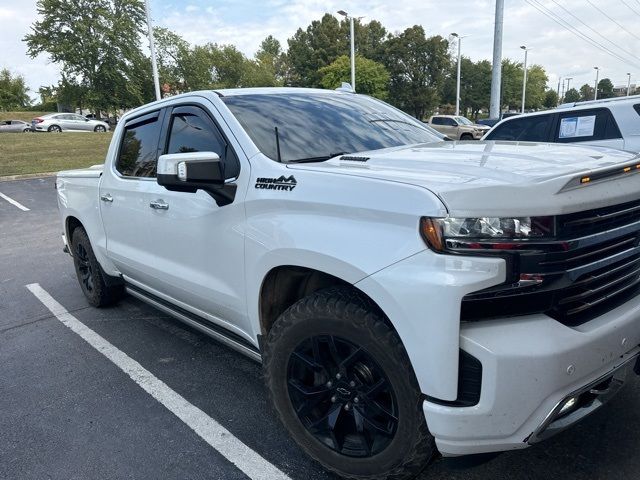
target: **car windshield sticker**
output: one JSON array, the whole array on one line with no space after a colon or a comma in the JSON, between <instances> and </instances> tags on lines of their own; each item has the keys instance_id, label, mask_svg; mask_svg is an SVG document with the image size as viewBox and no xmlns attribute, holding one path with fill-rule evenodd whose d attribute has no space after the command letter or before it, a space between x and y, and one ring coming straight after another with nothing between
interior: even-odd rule
<instances>
[{"instance_id":1,"label":"car windshield sticker","mask_svg":"<svg viewBox=\"0 0 640 480\"><path fill-rule=\"evenodd\" d=\"M565 138L584 137L593 136L594 132L596 115L591 115L589 116L563 118L561 121L559 138Z\"/></svg>"}]
</instances>

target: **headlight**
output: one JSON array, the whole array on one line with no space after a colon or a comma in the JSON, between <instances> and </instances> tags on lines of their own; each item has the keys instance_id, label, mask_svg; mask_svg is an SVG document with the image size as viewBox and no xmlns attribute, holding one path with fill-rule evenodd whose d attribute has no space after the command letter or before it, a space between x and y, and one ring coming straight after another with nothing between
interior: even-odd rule
<instances>
[{"instance_id":1,"label":"headlight","mask_svg":"<svg viewBox=\"0 0 640 480\"><path fill-rule=\"evenodd\" d=\"M476 249L509 250L516 249L526 245L527 240L552 238L554 231L554 217L548 216L544 217L500 217L440 218L422 217L420 225L421 233L428 246L437 252Z\"/></svg>"}]
</instances>

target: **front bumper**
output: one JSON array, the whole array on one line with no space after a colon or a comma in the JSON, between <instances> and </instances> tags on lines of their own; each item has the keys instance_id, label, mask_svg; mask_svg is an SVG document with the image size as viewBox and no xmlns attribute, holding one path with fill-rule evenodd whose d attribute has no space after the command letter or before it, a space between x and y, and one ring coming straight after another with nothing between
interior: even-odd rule
<instances>
[{"instance_id":1,"label":"front bumper","mask_svg":"<svg viewBox=\"0 0 640 480\"><path fill-rule=\"evenodd\" d=\"M446 456L473 454L524 448L573 424L604 404L621 385L640 353L640 295L622 305L593 320L578 327L567 327L543 314L462 324L461 328L460 347L483 363L482 388L479 403L471 407L452 407L425 401L423 406L427 423L441 453ZM578 408L558 419L558 414L566 400L592 390L603 390L601 394L583 395L577 404Z\"/></svg>"}]
</instances>

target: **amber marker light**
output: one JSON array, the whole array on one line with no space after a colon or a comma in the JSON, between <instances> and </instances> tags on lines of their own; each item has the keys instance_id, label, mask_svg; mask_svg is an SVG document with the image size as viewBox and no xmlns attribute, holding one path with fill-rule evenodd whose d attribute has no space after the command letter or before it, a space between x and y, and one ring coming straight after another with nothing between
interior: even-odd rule
<instances>
[{"instance_id":1,"label":"amber marker light","mask_svg":"<svg viewBox=\"0 0 640 480\"><path fill-rule=\"evenodd\" d=\"M591 179L589 178L591 177L583 177L583 179L582 177L580 181L581 183L582 184L589 183Z\"/></svg>"},{"instance_id":2,"label":"amber marker light","mask_svg":"<svg viewBox=\"0 0 640 480\"><path fill-rule=\"evenodd\" d=\"M442 236L442 231L441 226L437 224L435 219L432 218L422 217L420 221L420 232L423 238L428 245L435 250L440 252L444 250L444 240Z\"/></svg>"}]
</instances>

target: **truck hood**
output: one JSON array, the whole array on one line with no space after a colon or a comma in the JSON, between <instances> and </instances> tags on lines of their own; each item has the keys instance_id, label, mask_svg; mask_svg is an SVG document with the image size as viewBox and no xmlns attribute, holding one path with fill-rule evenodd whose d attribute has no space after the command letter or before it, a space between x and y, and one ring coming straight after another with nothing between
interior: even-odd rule
<instances>
[{"instance_id":1,"label":"truck hood","mask_svg":"<svg viewBox=\"0 0 640 480\"><path fill-rule=\"evenodd\" d=\"M291 170L310 170L335 174L351 175L405 183L426 188L439 197L451 215L470 216L505 216L554 215L595 208L640 198L640 168L635 168L635 163L640 163L640 155L606 148L522 142L471 142L439 142L355 153L331 159L325 162L289 165ZM580 185L580 178L614 170L615 174L604 179ZM634 164L630 173L623 173L622 165Z\"/></svg>"}]
</instances>

